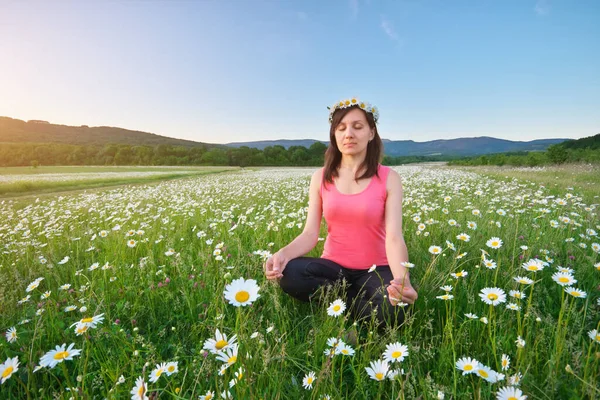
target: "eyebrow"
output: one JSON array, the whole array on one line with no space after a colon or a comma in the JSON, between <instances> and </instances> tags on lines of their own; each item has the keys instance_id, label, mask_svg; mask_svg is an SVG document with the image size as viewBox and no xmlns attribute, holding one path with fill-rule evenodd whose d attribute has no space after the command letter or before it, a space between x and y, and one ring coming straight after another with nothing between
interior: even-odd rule
<instances>
[{"instance_id":1,"label":"eyebrow","mask_svg":"<svg viewBox=\"0 0 600 400\"><path fill-rule=\"evenodd\" d=\"M359 122L364 123L364 121L362 120L356 120L348 122L350 123L354 123ZM341 123L339 124L346 123L342 121L343 122L339 122Z\"/></svg>"}]
</instances>

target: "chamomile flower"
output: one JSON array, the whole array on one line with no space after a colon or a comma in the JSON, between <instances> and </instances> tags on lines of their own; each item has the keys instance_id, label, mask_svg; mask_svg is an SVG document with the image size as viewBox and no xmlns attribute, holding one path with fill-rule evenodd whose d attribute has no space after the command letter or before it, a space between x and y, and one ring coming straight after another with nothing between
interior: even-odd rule
<instances>
[{"instance_id":1,"label":"chamomile flower","mask_svg":"<svg viewBox=\"0 0 600 400\"><path fill-rule=\"evenodd\" d=\"M552 279L558 284L561 286L566 286L571 285L575 283L577 283L577 281L571 274L562 272L557 272L552 275Z\"/></svg>"},{"instance_id":2,"label":"chamomile flower","mask_svg":"<svg viewBox=\"0 0 600 400\"><path fill-rule=\"evenodd\" d=\"M0 384L4 384L6 380L8 380L12 375L14 373L18 370L19 362L18 357L14 357L12 358L8 358L4 363L0 364Z\"/></svg>"},{"instance_id":3,"label":"chamomile flower","mask_svg":"<svg viewBox=\"0 0 600 400\"><path fill-rule=\"evenodd\" d=\"M483 261L484 266L489 269L493 269L497 268L497 265L495 261L490 259L485 258Z\"/></svg>"},{"instance_id":4,"label":"chamomile flower","mask_svg":"<svg viewBox=\"0 0 600 400\"><path fill-rule=\"evenodd\" d=\"M42 277L38 278L29 284L26 289L26 292L30 292L36 289L39 285L44 279L45 278Z\"/></svg>"},{"instance_id":5,"label":"chamomile flower","mask_svg":"<svg viewBox=\"0 0 600 400\"><path fill-rule=\"evenodd\" d=\"M479 318L476 314L470 313L465 313L465 316L470 319L477 319Z\"/></svg>"},{"instance_id":6,"label":"chamomile flower","mask_svg":"<svg viewBox=\"0 0 600 400\"><path fill-rule=\"evenodd\" d=\"M379 381L383 381L387 375L389 370L389 366L387 362L380 360L371 361L369 367L364 367L367 373L371 379Z\"/></svg>"},{"instance_id":7,"label":"chamomile flower","mask_svg":"<svg viewBox=\"0 0 600 400\"><path fill-rule=\"evenodd\" d=\"M600 343L600 332L596 329L594 329L588 332L588 336L594 341L598 343Z\"/></svg>"},{"instance_id":8,"label":"chamomile flower","mask_svg":"<svg viewBox=\"0 0 600 400\"><path fill-rule=\"evenodd\" d=\"M41 357L39 364L43 367L54 368L57 364L62 362L66 360L72 360L76 356L80 355L81 351L80 349L74 349L75 344L71 343L67 349L65 344L59 346L57 345L55 349L51 350Z\"/></svg>"},{"instance_id":9,"label":"chamomile flower","mask_svg":"<svg viewBox=\"0 0 600 400\"><path fill-rule=\"evenodd\" d=\"M522 264L522 267L528 271L533 272L539 272L543 270L544 268L544 264L541 260L537 259L531 259L526 262Z\"/></svg>"},{"instance_id":10,"label":"chamomile flower","mask_svg":"<svg viewBox=\"0 0 600 400\"><path fill-rule=\"evenodd\" d=\"M133 239L131 239L127 241L127 246L131 248L135 247L137 243L137 241Z\"/></svg>"},{"instance_id":11,"label":"chamomile flower","mask_svg":"<svg viewBox=\"0 0 600 400\"><path fill-rule=\"evenodd\" d=\"M467 227L472 230L476 230L477 228L477 223L472 221L468 221L467 223Z\"/></svg>"},{"instance_id":12,"label":"chamomile flower","mask_svg":"<svg viewBox=\"0 0 600 400\"><path fill-rule=\"evenodd\" d=\"M337 350L339 353L340 354L348 356L352 356L355 354L355 350L349 345L343 342L337 346Z\"/></svg>"},{"instance_id":13,"label":"chamomile flower","mask_svg":"<svg viewBox=\"0 0 600 400\"><path fill-rule=\"evenodd\" d=\"M156 366L152 371L150 375L149 381L153 383L155 383L166 370L166 363L159 363L161 364L156 364Z\"/></svg>"},{"instance_id":14,"label":"chamomile flower","mask_svg":"<svg viewBox=\"0 0 600 400\"><path fill-rule=\"evenodd\" d=\"M565 287L565 292L569 294L574 297L581 298L585 298L587 297L587 293L578 289L574 287L567 287L566 289Z\"/></svg>"},{"instance_id":15,"label":"chamomile flower","mask_svg":"<svg viewBox=\"0 0 600 400\"><path fill-rule=\"evenodd\" d=\"M471 373L475 373L480 364L476 359L473 359L469 357L464 357L459 359L456 363L456 368L460 370L461 371L463 376Z\"/></svg>"},{"instance_id":16,"label":"chamomile flower","mask_svg":"<svg viewBox=\"0 0 600 400\"><path fill-rule=\"evenodd\" d=\"M311 390L313 384L316 379L315 373L311 371L312 372L310 372L304 376L303 381L303 387L308 390Z\"/></svg>"},{"instance_id":17,"label":"chamomile flower","mask_svg":"<svg viewBox=\"0 0 600 400\"><path fill-rule=\"evenodd\" d=\"M501 360L501 362L502 370L505 371L509 368L510 364L510 358L508 355L504 354L503 353Z\"/></svg>"},{"instance_id":18,"label":"chamomile flower","mask_svg":"<svg viewBox=\"0 0 600 400\"><path fill-rule=\"evenodd\" d=\"M134 400L147 400L149 399L147 395L146 396L147 390L147 385L144 380L143 377L139 377L136 379L136 383L135 385L130 392L132 395L131 399Z\"/></svg>"},{"instance_id":19,"label":"chamomile flower","mask_svg":"<svg viewBox=\"0 0 600 400\"><path fill-rule=\"evenodd\" d=\"M456 236L457 239L465 242L469 242L470 241L470 237L469 235L465 233L462 233Z\"/></svg>"},{"instance_id":20,"label":"chamomile flower","mask_svg":"<svg viewBox=\"0 0 600 400\"><path fill-rule=\"evenodd\" d=\"M455 273L451 273L451 276L456 279L462 278L466 278L464 277L468 276L468 272L463 270Z\"/></svg>"},{"instance_id":21,"label":"chamomile flower","mask_svg":"<svg viewBox=\"0 0 600 400\"><path fill-rule=\"evenodd\" d=\"M83 335L86 331L87 332L90 327L90 325L84 323L78 322L76 323L75 332L77 336Z\"/></svg>"},{"instance_id":22,"label":"chamomile flower","mask_svg":"<svg viewBox=\"0 0 600 400\"><path fill-rule=\"evenodd\" d=\"M522 277L519 276L512 278L517 282L524 285L528 285L533 283L533 280L527 277Z\"/></svg>"},{"instance_id":23,"label":"chamomile flower","mask_svg":"<svg viewBox=\"0 0 600 400\"><path fill-rule=\"evenodd\" d=\"M515 342L518 348L522 348L525 347L526 343L524 339L523 340L521 336L518 336Z\"/></svg>"},{"instance_id":24,"label":"chamomile flower","mask_svg":"<svg viewBox=\"0 0 600 400\"><path fill-rule=\"evenodd\" d=\"M513 386L508 386L502 388L497 392L496 397L497 400L526 400L527 396L523 394L521 390Z\"/></svg>"},{"instance_id":25,"label":"chamomile flower","mask_svg":"<svg viewBox=\"0 0 600 400\"><path fill-rule=\"evenodd\" d=\"M491 368L480 363L476 368L474 373L489 382L495 381L495 375L496 373Z\"/></svg>"},{"instance_id":26,"label":"chamomile flower","mask_svg":"<svg viewBox=\"0 0 600 400\"><path fill-rule=\"evenodd\" d=\"M74 323L69 327L72 327L78 324L84 324L91 328L96 328L97 325L103 322L104 318L103 315L105 314L103 313L96 316L81 319L81 320Z\"/></svg>"},{"instance_id":27,"label":"chamomile flower","mask_svg":"<svg viewBox=\"0 0 600 400\"><path fill-rule=\"evenodd\" d=\"M15 342L18 338L16 327L12 326L14 327L9 328L5 334L6 340L10 343L11 343Z\"/></svg>"},{"instance_id":28,"label":"chamomile flower","mask_svg":"<svg viewBox=\"0 0 600 400\"><path fill-rule=\"evenodd\" d=\"M447 285L440 287L440 289L446 292L448 292L452 291L453 287L450 285Z\"/></svg>"},{"instance_id":29,"label":"chamomile flower","mask_svg":"<svg viewBox=\"0 0 600 400\"><path fill-rule=\"evenodd\" d=\"M440 299L446 301L451 300L455 297L447 292L446 294L438 296L435 297L438 299Z\"/></svg>"},{"instance_id":30,"label":"chamomile flower","mask_svg":"<svg viewBox=\"0 0 600 400\"><path fill-rule=\"evenodd\" d=\"M522 308L520 306L515 303L508 303L506 306L506 308L514 311L518 311Z\"/></svg>"},{"instance_id":31,"label":"chamomile flower","mask_svg":"<svg viewBox=\"0 0 600 400\"><path fill-rule=\"evenodd\" d=\"M497 249L501 247L503 243L501 239L497 237L491 237L486 243L487 246L493 249Z\"/></svg>"},{"instance_id":32,"label":"chamomile flower","mask_svg":"<svg viewBox=\"0 0 600 400\"><path fill-rule=\"evenodd\" d=\"M442 252L442 248L438 246L432 245L434 246L430 246L428 251L432 254L435 255L437 255L441 253Z\"/></svg>"},{"instance_id":33,"label":"chamomile flower","mask_svg":"<svg viewBox=\"0 0 600 400\"><path fill-rule=\"evenodd\" d=\"M521 299L521 300L526 298L526 294L524 292L515 290L510 290L509 293L510 296L514 298Z\"/></svg>"},{"instance_id":34,"label":"chamomile flower","mask_svg":"<svg viewBox=\"0 0 600 400\"><path fill-rule=\"evenodd\" d=\"M229 301L229 303L237 307L251 305L260 295L258 294L259 288L256 281L252 279L244 280L244 278L239 278L234 280L225 287L224 294L225 298Z\"/></svg>"},{"instance_id":35,"label":"chamomile flower","mask_svg":"<svg viewBox=\"0 0 600 400\"><path fill-rule=\"evenodd\" d=\"M495 306L506 301L506 297L505 293L502 289L498 288L483 288L479 294L482 301L488 304Z\"/></svg>"},{"instance_id":36,"label":"chamomile flower","mask_svg":"<svg viewBox=\"0 0 600 400\"><path fill-rule=\"evenodd\" d=\"M403 361L405 357L409 355L408 347L398 342L392 343L387 345L385 350L383 354L383 360L389 363L398 362Z\"/></svg>"},{"instance_id":37,"label":"chamomile flower","mask_svg":"<svg viewBox=\"0 0 600 400\"><path fill-rule=\"evenodd\" d=\"M229 340L226 334L220 332L217 327L214 340L213 338L207 339L204 343L203 349L207 350L214 354L217 354L226 348L231 346L236 343L237 336L233 335Z\"/></svg>"},{"instance_id":38,"label":"chamomile flower","mask_svg":"<svg viewBox=\"0 0 600 400\"><path fill-rule=\"evenodd\" d=\"M346 308L346 304L340 299L338 299L333 302L330 305L327 310L327 314L330 316L336 317L340 316L344 312Z\"/></svg>"},{"instance_id":39,"label":"chamomile flower","mask_svg":"<svg viewBox=\"0 0 600 400\"><path fill-rule=\"evenodd\" d=\"M205 394L200 396L199 399L200 400L214 400L214 392L209 390Z\"/></svg>"}]
</instances>

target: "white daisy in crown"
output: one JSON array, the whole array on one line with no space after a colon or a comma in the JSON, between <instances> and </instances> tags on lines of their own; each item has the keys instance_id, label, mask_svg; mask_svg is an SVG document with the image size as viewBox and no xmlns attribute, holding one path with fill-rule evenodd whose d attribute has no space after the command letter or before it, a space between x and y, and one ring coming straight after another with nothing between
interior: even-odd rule
<instances>
[{"instance_id":1,"label":"white daisy in crown","mask_svg":"<svg viewBox=\"0 0 600 400\"><path fill-rule=\"evenodd\" d=\"M330 107L328 107L329 111L329 122L331 125L333 115L336 110L351 107L356 106L367 112L372 114L374 120L376 124L379 118L379 114L378 109L374 106L367 102L362 101L356 97L346 98L335 103Z\"/></svg>"}]
</instances>

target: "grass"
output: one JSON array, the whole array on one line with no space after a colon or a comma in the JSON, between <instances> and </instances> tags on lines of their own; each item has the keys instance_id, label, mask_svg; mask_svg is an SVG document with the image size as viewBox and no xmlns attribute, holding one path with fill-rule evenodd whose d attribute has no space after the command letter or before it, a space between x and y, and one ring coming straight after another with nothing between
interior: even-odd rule
<instances>
[{"instance_id":1,"label":"grass","mask_svg":"<svg viewBox=\"0 0 600 400\"><path fill-rule=\"evenodd\" d=\"M299 303L283 293L276 283L265 280L262 268L265 257L289 243L303 229L310 169L262 170L178 179L154 185L123 186L82 194L4 201L0 206L2 248L0 255L0 331L15 326L18 337L14 343L0 340L0 363L16 356L22 365L2 386L2 398L128 398L137 378L142 376L150 394L162 399L196 398L209 392L230 391L235 398L299 399L303 398L410 399L436 399L440 390L449 398L494 399L500 388L519 376L519 388L530 398L600 398L596 384L600 379L599 345L587 333L600 327L600 263L600 257L592 245L600 240L590 231L600 224L592 206L583 204L576 191L552 189L575 195L562 204L546 200L551 190L519 181L492 180L465 171L410 166L398 169L404 182L404 234L413 268L410 280L418 286L419 298L404 326L379 332L370 321L359 325L355 356L326 355L328 338L339 338L354 324L346 313L337 318L327 316L328 303L343 296L343 288L334 287L322 294L321 302ZM380 358L387 345L396 341L409 346L409 355L390 369L404 372L380 382L370 379L364 369ZM234 278L255 279L261 295L250 305L238 308L227 302L222 294ZM215 338L216 328L230 339L236 335L239 348L236 361L220 375L223 363L204 348L206 339ZM44 354L62 343L73 343L81 354L56 366L34 372ZM472 357L505 377L494 384L475 374L464 375L454 366L460 357ZM570 295L551 278L559 266L572 268L576 288L586 292L586 297ZM493 307L480 300L482 288L497 287L506 292L506 301ZM178 362L178 372L149 383L150 373L162 362ZM71 325L79 320L102 314L105 320L78 336ZM312 370L317 378L310 391L302 387L302 378ZM522 264L535 259L545 263L542 271L526 270ZM443 285L450 285L452 300L441 300ZM487 243L492 236L502 239L502 246L492 249ZM512 360L505 371L500 364L503 353ZM531 277L533 284L517 283L515 276ZM323 248L322 240L309 255L319 256ZM495 262L497 268L484 267L484 258ZM469 241L457 240L457 234L469 233ZM45 278L29 292L26 288L39 278ZM432 245L441 246L441 253L431 254ZM510 290L522 292L521 299L510 296ZM522 348L515 343L518 336L527 343ZM476 230L467 228L469 220L477 223ZM457 280L450 273L468 272ZM506 309L507 303L514 303L519 310Z\"/></svg>"}]
</instances>

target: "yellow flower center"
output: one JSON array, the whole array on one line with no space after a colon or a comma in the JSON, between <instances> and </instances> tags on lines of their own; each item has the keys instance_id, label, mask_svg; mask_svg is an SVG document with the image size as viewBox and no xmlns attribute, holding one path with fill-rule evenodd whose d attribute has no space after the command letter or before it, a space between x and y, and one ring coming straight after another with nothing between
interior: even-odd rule
<instances>
[{"instance_id":1,"label":"yellow flower center","mask_svg":"<svg viewBox=\"0 0 600 400\"><path fill-rule=\"evenodd\" d=\"M562 283L568 283L570 281L569 278L565 277L560 277L558 280Z\"/></svg>"},{"instance_id":2,"label":"yellow flower center","mask_svg":"<svg viewBox=\"0 0 600 400\"><path fill-rule=\"evenodd\" d=\"M228 345L228 342L224 340L218 340L220 341L216 342L215 346L217 350L221 350L224 347Z\"/></svg>"},{"instance_id":3,"label":"yellow flower center","mask_svg":"<svg viewBox=\"0 0 600 400\"><path fill-rule=\"evenodd\" d=\"M509 400L518 400L516 397L512 396L507 399Z\"/></svg>"},{"instance_id":4,"label":"yellow flower center","mask_svg":"<svg viewBox=\"0 0 600 400\"><path fill-rule=\"evenodd\" d=\"M341 308L341 306L340 305L336 305L333 307L333 311L338 312Z\"/></svg>"},{"instance_id":5,"label":"yellow flower center","mask_svg":"<svg viewBox=\"0 0 600 400\"><path fill-rule=\"evenodd\" d=\"M85 318L80 321L83 323L91 323L93 320L93 318Z\"/></svg>"},{"instance_id":6,"label":"yellow flower center","mask_svg":"<svg viewBox=\"0 0 600 400\"><path fill-rule=\"evenodd\" d=\"M163 371L162 367L161 369L158 369L156 373L156 376L159 377L162 375Z\"/></svg>"},{"instance_id":7,"label":"yellow flower center","mask_svg":"<svg viewBox=\"0 0 600 400\"><path fill-rule=\"evenodd\" d=\"M508 365L508 361L506 360L502 360L502 366L505 367Z\"/></svg>"},{"instance_id":8,"label":"yellow flower center","mask_svg":"<svg viewBox=\"0 0 600 400\"><path fill-rule=\"evenodd\" d=\"M498 295L494 294L495 293L491 293L489 294L488 295L488 299L493 300L494 300L498 299Z\"/></svg>"},{"instance_id":9,"label":"yellow flower center","mask_svg":"<svg viewBox=\"0 0 600 400\"><path fill-rule=\"evenodd\" d=\"M210 394L208 394L205 396L205 400L210 400L212 399L212 395Z\"/></svg>"},{"instance_id":10,"label":"yellow flower center","mask_svg":"<svg viewBox=\"0 0 600 400\"><path fill-rule=\"evenodd\" d=\"M378 380L382 380L384 378L384 374L380 372L379 372L375 374L376 379Z\"/></svg>"},{"instance_id":11,"label":"yellow flower center","mask_svg":"<svg viewBox=\"0 0 600 400\"><path fill-rule=\"evenodd\" d=\"M537 271L538 269L538 267L534 265L532 265L527 268L532 271Z\"/></svg>"},{"instance_id":12,"label":"yellow flower center","mask_svg":"<svg viewBox=\"0 0 600 400\"><path fill-rule=\"evenodd\" d=\"M484 370L478 370L478 373L481 377L486 378L490 375Z\"/></svg>"},{"instance_id":13,"label":"yellow flower center","mask_svg":"<svg viewBox=\"0 0 600 400\"><path fill-rule=\"evenodd\" d=\"M247 302L250 296L248 292L246 291L239 291L235 296L236 301L242 303Z\"/></svg>"},{"instance_id":14,"label":"yellow flower center","mask_svg":"<svg viewBox=\"0 0 600 400\"><path fill-rule=\"evenodd\" d=\"M312 384L313 383L313 379L312 377L308 377L307 382L308 384Z\"/></svg>"},{"instance_id":15,"label":"yellow flower center","mask_svg":"<svg viewBox=\"0 0 600 400\"><path fill-rule=\"evenodd\" d=\"M168 367L168 371L171 372L173 372L175 369L175 367L171 365L171 366Z\"/></svg>"},{"instance_id":16,"label":"yellow flower center","mask_svg":"<svg viewBox=\"0 0 600 400\"><path fill-rule=\"evenodd\" d=\"M68 351L63 351L61 352L57 352L54 356L53 358L56 360L62 360L69 356L69 355Z\"/></svg>"},{"instance_id":17,"label":"yellow flower center","mask_svg":"<svg viewBox=\"0 0 600 400\"><path fill-rule=\"evenodd\" d=\"M595 338L596 340L600 342L600 334L597 334Z\"/></svg>"},{"instance_id":18,"label":"yellow flower center","mask_svg":"<svg viewBox=\"0 0 600 400\"><path fill-rule=\"evenodd\" d=\"M492 244L493 247L498 246L499 242L495 241L493 241Z\"/></svg>"},{"instance_id":19,"label":"yellow flower center","mask_svg":"<svg viewBox=\"0 0 600 400\"><path fill-rule=\"evenodd\" d=\"M142 384L139 389L138 391L138 395L140 398L144 398L143 397L145 393L145 386Z\"/></svg>"},{"instance_id":20,"label":"yellow flower center","mask_svg":"<svg viewBox=\"0 0 600 400\"><path fill-rule=\"evenodd\" d=\"M14 368L12 366L8 366L10 367L6 368L2 374L2 378L7 378L13 372Z\"/></svg>"},{"instance_id":21,"label":"yellow flower center","mask_svg":"<svg viewBox=\"0 0 600 400\"><path fill-rule=\"evenodd\" d=\"M341 352L344 354L348 354L350 352L346 349L343 349Z\"/></svg>"},{"instance_id":22,"label":"yellow flower center","mask_svg":"<svg viewBox=\"0 0 600 400\"><path fill-rule=\"evenodd\" d=\"M460 277L464 275L463 274L462 272L458 272L457 274L456 272L456 276Z\"/></svg>"},{"instance_id":23,"label":"yellow flower center","mask_svg":"<svg viewBox=\"0 0 600 400\"><path fill-rule=\"evenodd\" d=\"M579 297L580 295L580 293L575 291L571 292L570 294L575 297Z\"/></svg>"},{"instance_id":24,"label":"yellow flower center","mask_svg":"<svg viewBox=\"0 0 600 400\"><path fill-rule=\"evenodd\" d=\"M236 362L237 360L237 356L233 356L228 359L228 364L232 364Z\"/></svg>"},{"instance_id":25,"label":"yellow flower center","mask_svg":"<svg viewBox=\"0 0 600 400\"><path fill-rule=\"evenodd\" d=\"M88 326L86 325L82 326L81 328L77 328L77 333L83 333L87 331L88 330Z\"/></svg>"},{"instance_id":26,"label":"yellow flower center","mask_svg":"<svg viewBox=\"0 0 600 400\"><path fill-rule=\"evenodd\" d=\"M468 364L464 366L464 370L466 371L470 371L474 368L473 367L472 365L468 365Z\"/></svg>"},{"instance_id":27,"label":"yellow flower center","mask_svg":"<svg viewBox=\"0 0 600 400\"><path fill-rule=\"evenodd\" d=\"M402 352L398 351L394 351L396 352L393 352L391 356L395 359L398 358L402 356Z\"/></svg>"}]
</instances>

